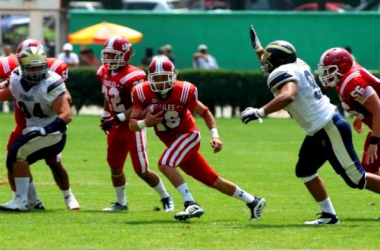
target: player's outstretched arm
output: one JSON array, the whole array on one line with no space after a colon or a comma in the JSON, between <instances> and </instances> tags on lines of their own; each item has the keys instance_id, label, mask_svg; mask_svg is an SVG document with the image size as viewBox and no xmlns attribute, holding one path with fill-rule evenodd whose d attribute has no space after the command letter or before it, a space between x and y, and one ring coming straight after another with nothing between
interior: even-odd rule
<instances>
[{"instance_id":1,"label":"player's outstretched arm","mask_svg":"<svg viewBox=\"0 0 380 250\"><path fill-rule=\"evenodd\" d=\"M207 126L210 130L211 135L211 139L210 144L213 149L214 153L220 152L222 150L223 144L219 138L219 136L215 119L211 112L208 109L202 102L198 101L197 105L196 106L193 111L195 113L201 117L205 122Z\"/></svg>"},{"instance_id":2,"label":"player's outstretched arm","mask_svg":"<svg viewBox=\"0 0 380 250\"><path fill-rule=\"evenodd\" d=\"M264 52L264 50L259 39L256 31L253 25L251 25L250 28L250 39L252 46L252 47L256 54L259 60L260 64L264 64L261 61L261 57Z\"/></svg>"}]
</instances>

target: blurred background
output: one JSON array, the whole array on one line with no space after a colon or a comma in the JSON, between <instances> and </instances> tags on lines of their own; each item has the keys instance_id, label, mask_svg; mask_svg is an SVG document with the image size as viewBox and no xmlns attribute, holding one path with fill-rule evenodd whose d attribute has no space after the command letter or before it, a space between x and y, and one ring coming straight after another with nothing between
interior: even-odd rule
<instances>
[{"instance_id":1,"label":"blurred background","mask_svg":"<svg viewBox=\"0 0 380 250\"><path fill-rule=\"evenodd\" d=\"M180 71L179 77L197 84L201 98L215 114L216 107L222 107L220 116L234 116L243 108L249 106L258 106L273 98L259 70L260 64L251 48L249 33L249 25L254 25L263 46L275 40L287 40L295 46L298 55L316 71L321 53L332 47L346 47L356 60L367 69L379 71L380 67L380 0L344 0L331 2L324 0L311 1L303 0L117 0L80 1L60 0L0 0L0 58L15 53L17 46L25 39L30 38L40 40L44 45L49 57L56 57L67 48L79 56L80 61L78 65L70 65L70 78L68 85L72 94L77 112L87 105L102 105L103 99L98 89L99 83L95 76L96 69L100 64L100 53L105 40L114 34L123 34L133 43L133 55L130 64L146 69L153 56L163 54L168 56ZM210 65L207 72L200 72L194 58L204 48L214 63ZM335 93L327 94L339 108L339 101ZM223 106L231 107L227 115L223 115Z\"/></svg>"},{"instance_id":2,"label":"blurred background","mask_svg":"<svg viewBox=\"0 0 380 250\"><path fill-rule=\"evenodd\" d=\"M3 48L10 44L14 52L22 39L33 38L43 42L49 56L53 57L62 52L62 47L67 41L73 44L73 52L80 54L82 50L91 50L99 60L103 42L79 41L70 42L69 35L84 28L104 22L122 25L140 33L143 37L133 44L134 54L131 63L139 67L146 53L160 54L164 45L169 46L177 68L193 68L192 57L200 44L207 45L209 53L215 57L220 68L248 70L258 68L259 64L250 50L248 29L250 24L254 24L264 46L274 40L287 40L295 45L299 56L312 66L316 66L322 52L331 46L350 47L357 60L365 67L372 69L380 69L380 0L309 1L305 0L155 0L109 0L89 1L49 0L49 6L42 0L7 0L0 3L0 41L1 55L7 55ZM93 36L102 31L93 31L83 36Z\"/></svg>"}]
</instances>

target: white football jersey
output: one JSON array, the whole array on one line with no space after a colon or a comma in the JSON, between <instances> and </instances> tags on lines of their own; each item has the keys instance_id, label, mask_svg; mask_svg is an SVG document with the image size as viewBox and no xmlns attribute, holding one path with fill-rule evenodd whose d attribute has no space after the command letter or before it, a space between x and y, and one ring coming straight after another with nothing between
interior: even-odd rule
<instances>
[{"instance_id":1,"label":"white football jersey","mask_svg":"<svg viewBox=\"0 0 380 250\"><path fill-rule=\"evenodd\" d=\"M330 102L329 98L323 94L317 84L309 66L305 62L300 59L293 63L282 65L274 70L269 76L267 83L274 96L278 95L279 92L277 88L288 81L292 81L297 82L298 92L294 101L285 108L301 127L306 131L308 135L313 135L327 124L332 118L336 111L336 107L332 104Z\"/></svg>"},{"instance_id":2,"label":"white football jersey","mask_svg":"<svg viewBox=\"0 0 380 250\"><path fill-rule=\"evenodd\" d=\"M64 94L66 88L61 76L54 72L48 70L47 76L39 83L33 86L29 90L25 90L21 83L22 80L19 67L11 74L9 87L19 107L26 119L27 123L27 127L43 127L55 120L57 116L52 107L52 104L57 97Z\"/></svg>"}]
</instances>

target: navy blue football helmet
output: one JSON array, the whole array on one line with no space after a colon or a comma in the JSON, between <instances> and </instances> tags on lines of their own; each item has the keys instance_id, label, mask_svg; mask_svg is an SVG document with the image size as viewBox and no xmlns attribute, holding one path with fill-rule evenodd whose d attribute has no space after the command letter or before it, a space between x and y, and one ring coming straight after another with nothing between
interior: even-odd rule
<instances>
[{"instance_id":1,"label":"navy blue football helmet","mask_svg":"<svg viewBox=\"0 0 380 250\"><path fill-rule=\"evenodd\" d=\"M280 66L285 64L294 63L297 58L296 51L293 45L286 41L281 40L277 40L267 45L261 58L263 65L261 68L262 73L266 76L270 74L273 70Z\"/></svg>"}]
</instances>

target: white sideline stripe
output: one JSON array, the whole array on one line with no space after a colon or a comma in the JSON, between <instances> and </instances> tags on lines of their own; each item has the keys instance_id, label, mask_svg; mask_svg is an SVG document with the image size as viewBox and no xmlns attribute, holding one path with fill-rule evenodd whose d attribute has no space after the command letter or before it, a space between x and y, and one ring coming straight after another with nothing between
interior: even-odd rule
<instances>
[{"instance_id":1,"label":"white sideline stripe","mask_svg":"<svg viewBox=\"0 0 380 250\"><path fill-rule=\"evenodd\" d=\"M165 165L167 165L167 163L166 163L171 153L176 146L182 139L182 138L186 136L186 134L179 136L178 139L171 145L170 149L169 147L168 149L164 155L162 159L162 163Z\"/></svg>"},{"instance_id":2,"label":"white sideline stripe","mask_svg":"<svg viewBox=\"0 0 380 250\"><path fill-rule=\"evenodd\" d=\"M184 150L188 152L192 147L194 147L193 143L194 142L190 143L197 135L198 134L194 131L188 138L182 141L182 139L181 138L181 143L179 147L176 149L174 153L171 157L169 164L174 167L177 166L178 163L181 158L178 158L178 154ZM182 159L183 157L183 153L181 153ZM190 149L186 149L189 148L190 146Z\"/></svg>"},{"instance_id":3,"label":"white sideline stripe","mask_svg":"<svg viewBox=\"0 0 380 250\"><path fill-rule=\"evenodd\" d=\"M139 160L141 167L141 173L145 173L147 171L148 167L148 160L146 152L145 128L143 130L135 132L136 139L138 152Z\"/></svg>"},{"instance_id":4,"label":"white sideline stripe","mask_svg":"<svg viewBox=\"0 0 380 250\"><path fill-rule=\"evenodd\" d=\"M333 122L334 121L330 121L325 127L325 130L329 137L334 151L335 155L342 166L346 171L348 167L354 165L353 171L349 172L345 171L347 175L353 183L358 184L362 177L362 175L357 169L354 162L353 161L347 151L344 144L343 140L339 131Z\"/></svg>"},{"instance_id":5,"label":"white sideline stripe","mask_svg":"<svg viewBox=\"0 0 380 250\"><path fill-rule=\"evenodd\" d=\"M180 99L181 102L186 103L187 99L188 99L188 95L190 87L190 83L186 82L184 82L184 87L183 87Z\"/></svg>"},{"instance_id":6,"label":"white sideline stripe","mask_svg":"<svg viewBox=\"0 0 380 250\"><path fill-rule=\"evenodd\" d=\"M201 138L200 133L197 131L198 136L196 140L194 141L188 146L186 148L179 157L175 164L178 165L189 151L193 148L200 142Z\"/></svg>"},{"instance_id":7,"label":"white sideline stripe","mask_svg":"<svg viewBox=\"0 0 380 250\"><path fill-rule=\"evenodd\" d=\"M136 86L136 91L138 95L138 97L142 103L145 99L145 97L143 92L142 85L140 84Z\"/></svg>"}]
</instances>

